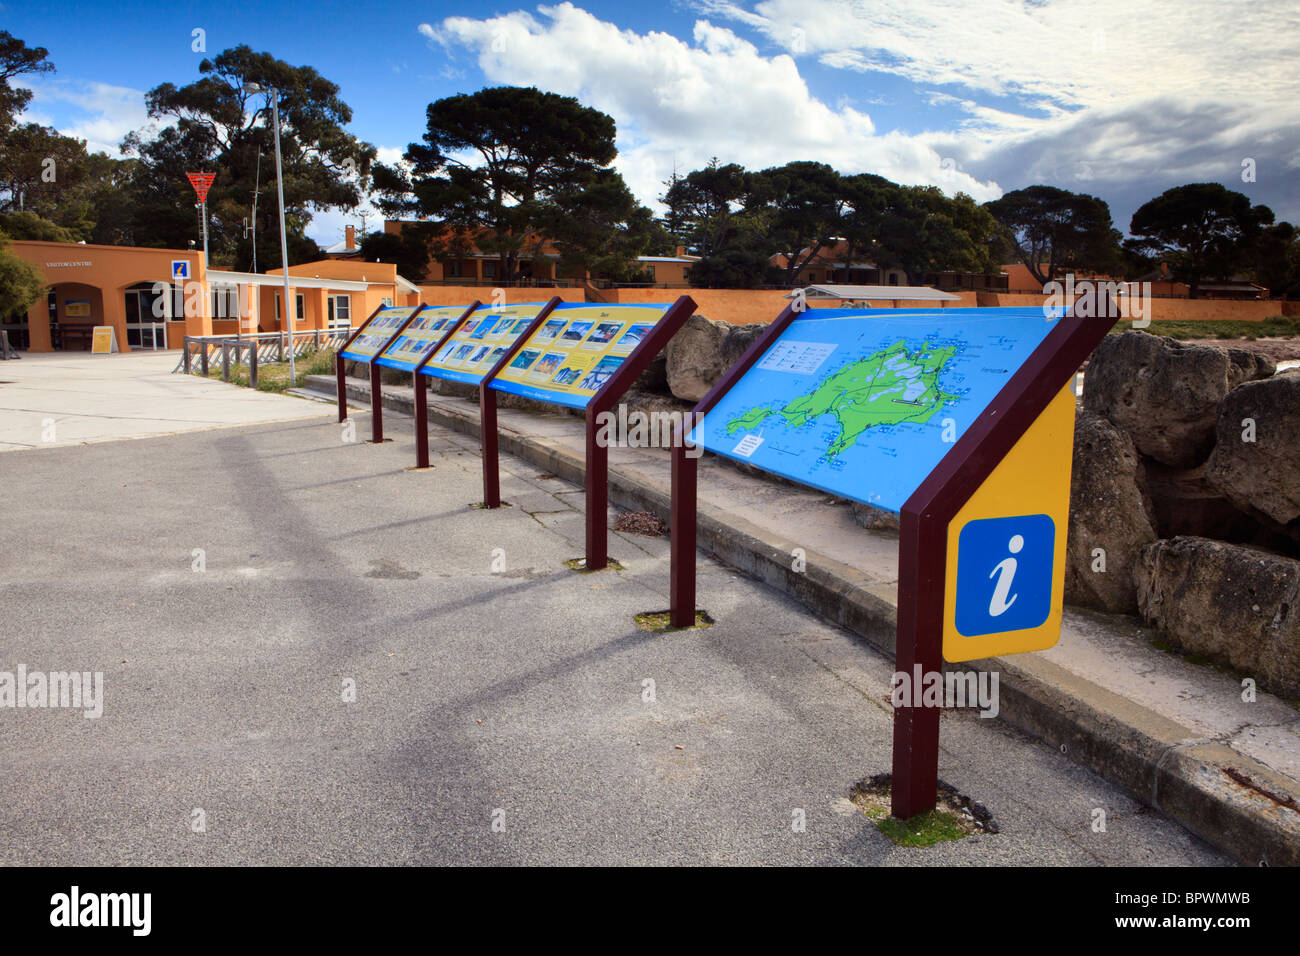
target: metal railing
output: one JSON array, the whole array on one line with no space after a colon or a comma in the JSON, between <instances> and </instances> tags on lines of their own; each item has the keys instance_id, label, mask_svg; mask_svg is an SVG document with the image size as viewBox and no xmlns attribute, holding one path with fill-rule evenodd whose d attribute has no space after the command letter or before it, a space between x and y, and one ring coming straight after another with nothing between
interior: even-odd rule
<instances>
[{"instance_id":1,"label":"metal railing","mask_svg":"<svg viewBox=\"0 0 1300 956\"><path fill-rule=\"evenodd\" d=\"M213 364L220 361L223 381L230 382L230 369L247 363L250 374L250 387L257 388L257 367L263 362L286 362L290 347L290 334L285 331L247 335L184 336L182 356L173 373L197 374L207 377ZM292 332L292 347L294 356L299 357L322 349L338 350L355 331L352 327L336 327L329 329Z\"/></svg>"}]
</instances>

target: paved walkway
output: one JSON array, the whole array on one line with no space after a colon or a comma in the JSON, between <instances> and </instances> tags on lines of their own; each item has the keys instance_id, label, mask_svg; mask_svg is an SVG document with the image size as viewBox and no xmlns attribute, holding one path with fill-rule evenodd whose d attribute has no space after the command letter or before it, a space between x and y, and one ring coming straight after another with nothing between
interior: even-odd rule
<instances>
[{"instance_id":1,"label":"paved walkway","mask_svg":"<svg viewBox=\"0 0 1300 956\"><path fill-rule=\"evenodd\" d=\"M413 472L410 421L394 415L386 444L347 443L337 422L312 420L62 448L7 458L5 541L0 553L0 601L5 611L1 669L102 671L103 716L90 720L71 710L0 710L0 863L87 864L127 863L984 864L1223 864L1224 856L1051 747L969 710L944 713L941 776L992 811L1002 831L922 850L895 847L847 799L854 782L890 768L889 658L766 585L703 559L700 590L718 623L706 630L657 635L638 630L633 615L667 607L667 541L614 533L611 552L626 568L584 576L564 568L583 548L582 491L519 459L503 456L503 494L513 506L489 513L468 506L481 498L477 441L446 429L432 429L433 469ZM77 494L91 477L105 492L91 504Z\"/></svg>"},{"instance_id":2,"label":"paved walkway","mask_svg":"<svg viewBox=\"0 0 1300 956\"><path fill-rule=\"evenodd\" d=\"M291 397L233 387L200 377L171 374L180 356L177 351L93 355L89 353L27 353L19 360L0 361L0 452L157 435L223 426L318 417L323 414L320 407Z\"/></svg>"}]
</instances>

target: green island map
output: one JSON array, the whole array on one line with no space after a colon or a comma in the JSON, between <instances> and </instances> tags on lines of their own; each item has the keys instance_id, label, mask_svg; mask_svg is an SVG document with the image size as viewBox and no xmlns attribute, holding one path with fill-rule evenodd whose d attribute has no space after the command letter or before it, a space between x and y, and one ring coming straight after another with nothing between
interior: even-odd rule
<instances>
[{"instance_id":1,"label":"green island map","mask_svg":"<svg viewBox=\"0 0 1300 956\"><path fill-rule=\"evenodd\" d=\"M813 309L798 315L766 349L760 358L697 423L690 437L708 451L840 496L896 512L1052 329L1041 308Z\"/></svg>"},{"instance_id":2,"label":"green island map","mask_svg":"<svg viewBox=\"0 0 1300 956\"><path fill-rule=\"evenodd\" d=\"M839 427L839 435L826 449L826 457L833 458L852 445L863 432L875 426L927 421L948 402L957 399L956 395L944 392L939 382L940 374L958 351L952 345L934 349L925 344L918 350L912 351L903 339L888 348L846 365L825 379L810 393L799 397L778 409L762 406L728 420L726 427L727 435L751 430L773 415L780 415L790 427L801 427L824 415L832 415Z\"/></svg>"}]
</instances>

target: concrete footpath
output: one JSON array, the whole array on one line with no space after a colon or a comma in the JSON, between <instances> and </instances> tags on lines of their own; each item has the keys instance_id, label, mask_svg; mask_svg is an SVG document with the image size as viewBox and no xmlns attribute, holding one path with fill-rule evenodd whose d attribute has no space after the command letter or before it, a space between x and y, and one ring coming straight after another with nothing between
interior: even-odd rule
<instances>
[{"instance_id":1,"label":"concrete footpath","mask_svg":"<svg viewBox=\"0 0 1300 956\"><path fill-rule=\"evenodd\" d=\"M97 356L86 352L25 353L21 359L0 361L0 452L150 436L207 428L315 417L321 410L283 395L229 387L223 383L190 375L171 375L180 354L175 351L141 351Z\"/></svg>"},{"instance_id":2,"label":"concrete footpath","mask_svg":"<svg viewBox=\"0 0 1300 956\"><path fill-rule=\"evenodd\" d=\"M1001 720L1042 740L1123 789L1135 799L1170 816L1241 863L1274 865L1300 865L1300 714L1294 705L1263 693L1245 703L1239 678L1158 650L1138 618L1068 610L1060 643L1049 651L974 662L968 667L1001 672ZM730 565L793 597L824 618L852 630L892 659L897 598L897 538L857 527L848 505L814 491L747 475L725 462L708 455L700 462L700 547ZM577 485L583 482L583 424L575 416L503 409L499 412L502 449ZM612 449L609 495L617 507L654 511L667 520L670 499L668 453L658 449ZM478 406L470 401L430 395L430 421L473 437L478 435ZM384 386L385 408L409 414L414 403L410 387ZM369 382L349 379L350 402L369 402ZM334 397L333 378L313 377L307 382L316 395ZM410 421L394 417L387 430L409 442ZM701 583L698 604L711 612L716 598ZM807 571L792 570L794 548L807 552Z\"/></svg>"}]
</instances>

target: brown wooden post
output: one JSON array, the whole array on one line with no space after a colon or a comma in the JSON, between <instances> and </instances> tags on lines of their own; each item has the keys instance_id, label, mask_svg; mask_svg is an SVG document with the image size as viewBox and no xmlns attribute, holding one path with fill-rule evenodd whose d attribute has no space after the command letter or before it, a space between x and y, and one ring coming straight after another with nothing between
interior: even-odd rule
<instances>
[{"instance_id":1,"label":"brown wooden post","mask_svg":"<svg viewBox=\"0 0 1300 956\"><path fill-rule=\"evenodd\" d=\"M371 443L380 443L384 442L382 415L382 388L380 376L380 366L370 363L370 380L372 427Z\"/></svg>"},{"instance_id":2,"label":"brown wooden post","mask_svg":"<svg viewBox=\"0 0 1300 956\"><path fill-rule=\"evenodd\" d=\"M249 365L250 387L254 389L258 388L259 359L257 339L254 337L249 344Z\"/></svg>"},{"instance_id":3,"label":"brown wooden post","mask_svg":"<svg viewBox=\"0 0 1300 956\"><path fill-rule=\"evenodd\" d=\"M418 374L413 377L414 383L415 430L417 468L429 468L429 446L427 408L427 384Z\"/></svg>"},{"instance_id":4,"label":"brown wooden post","mask_svg":"<svg viewBox=\"0 0 1300 956\"><path fill-rule=\"evenodd\" d=\"M341 351L336 354L335 364L336 368L336 393L338 408L338 419L340 423L346 421L348 417L348 408L347 389L345 369L346 360Z\"/></svg>"},{"instance_id":5,"label":"brown wooden post","mask_svg":"<svg viewBox=\"0 0 1300 956\"><path fill-rule=\"evenodd\" d=\"M499 508L501 503L500 494L499 461L497 421L497 404L495 390L481 390L480 405L481 443L483 462L483 481L484 507L490 509Z\"/></svg>"},{"instance_id":6,"label":"brown wooden post","mask_svg":"<svg viewBox=\"0 0 1300 956\"><path fill-rule=\"evenodd\" d=\"M585 476L586 520L585 568L589 570L603 570L608 565L608 447L598 440L599 434L596 421L599 415L594 400L586 409Z\"/></svg>"},{"instance_id":7,"label":"brown wooden post","mask_svg":"<svg viewBox=\"0 0 1300 956\"><path fill-rule=\"evenodd\" d=\"M696 613L697 474L698 457L688 456L684 438L690 426L688 421L679 428L671 453L670 571L670 624L675 627L689 627L694 625Z\"/></svg>"}]
</instances>

